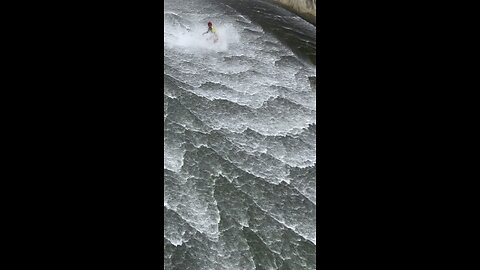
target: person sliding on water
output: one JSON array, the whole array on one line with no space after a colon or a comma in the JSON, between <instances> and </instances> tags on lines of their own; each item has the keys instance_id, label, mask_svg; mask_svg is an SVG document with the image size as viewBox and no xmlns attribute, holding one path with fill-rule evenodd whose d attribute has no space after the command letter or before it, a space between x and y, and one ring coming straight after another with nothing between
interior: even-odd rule
<instances>
[{"instance_id":1,"label":"person sliding on water","mask_svg":"<svg viewBox=\"0 0 480 270\"><path fill-rule=\"evenodd\" d=\"M208 30L204 33L202 34L204 35L210 32L213 33L214 37L214 42L217 42L218 40L218 36L217 36L215 28L213 28L212 22L209 21L208 24Z\"/></svg>"}]
</instances>

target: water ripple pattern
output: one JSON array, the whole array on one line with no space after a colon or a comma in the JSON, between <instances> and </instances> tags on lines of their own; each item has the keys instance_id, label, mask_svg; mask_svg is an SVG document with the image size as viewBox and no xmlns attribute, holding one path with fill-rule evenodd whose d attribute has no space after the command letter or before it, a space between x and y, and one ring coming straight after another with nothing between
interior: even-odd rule
<instances>
[{"instance_id":1,"label":"water ripple pattern","mask_svg":"<svg viewBox=\"0 0 480 270\"><path fill-rule=\"evenodd\" d=\"M194 270L231 269L316 269L315 251L316 247L316 91L312 88L311 79L316 76L315 67L299 58L285 45L254 21L228 5L228 1L188 0L166 0L164 14L164 203L164 269ZM203 34L210 19L218 31L219 41L215 43Z\"/></svg>"}]
</instances>

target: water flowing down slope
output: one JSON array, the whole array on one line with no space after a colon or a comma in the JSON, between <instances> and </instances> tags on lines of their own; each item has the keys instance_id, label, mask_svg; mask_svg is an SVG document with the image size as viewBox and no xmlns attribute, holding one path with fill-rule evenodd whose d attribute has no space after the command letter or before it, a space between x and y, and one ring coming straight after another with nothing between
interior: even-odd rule
<instances>
[{"instance_id":1,"label":"water flowing down slope","mask_svg":"<svg viewBox=\"0 0 480 270\"><path fill-rule=\"evenodd\" d=\"M316 102L316 92L312 90L311 81L316 75L315 66L296 52L261 23L257 22L255 17L241 12L229 1L194 0L190 1L167 0L165 4L164 39L164 170L164 222L164 269L315 269L316 224ZM202 35L209 20L213 22L220 38L216 44L208 40L207 35Z\"/></svg>"}]
</instances>

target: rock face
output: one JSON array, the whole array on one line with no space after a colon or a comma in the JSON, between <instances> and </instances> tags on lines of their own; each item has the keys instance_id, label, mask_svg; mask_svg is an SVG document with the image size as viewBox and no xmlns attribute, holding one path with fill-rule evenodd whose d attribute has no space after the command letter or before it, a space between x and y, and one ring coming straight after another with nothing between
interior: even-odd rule
<instances>
[{"instance_id":1,"label":"rock face","mask_svg":"<svg viewBox=\"0 0 480 270\"><path fill-rule=\"evenodd\" d=\"M279 4L289 10L295 13L304 19L313 24L316 25L316 0L270 0L272 1Z\"/></svg>"}]
</instances>

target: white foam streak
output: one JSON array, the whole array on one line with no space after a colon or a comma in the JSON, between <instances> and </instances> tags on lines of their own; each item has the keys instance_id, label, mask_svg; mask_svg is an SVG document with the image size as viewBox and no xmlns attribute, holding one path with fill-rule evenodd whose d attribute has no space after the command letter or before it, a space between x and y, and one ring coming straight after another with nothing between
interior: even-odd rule
<instances>
[{"instance_id":1,"label":"white foam streak","mask_svg":"<svg viewBox=\"0 0 480 270\"><path fill-rule=\"evenodd\" d=\"M212 33L204 34L207 30L206 27L197 24L192 27L191 30L186 29L179 26L169 25L164 25L164 38L166 45L170 48L175 48L182 49L194 52L201 52L206 53L209 51L217 52L229 50L229 45L240 41L240 36L233 25L228 24L216 26L218 41L214 43L214 37Z\"/></svg>"}]
</instances>

